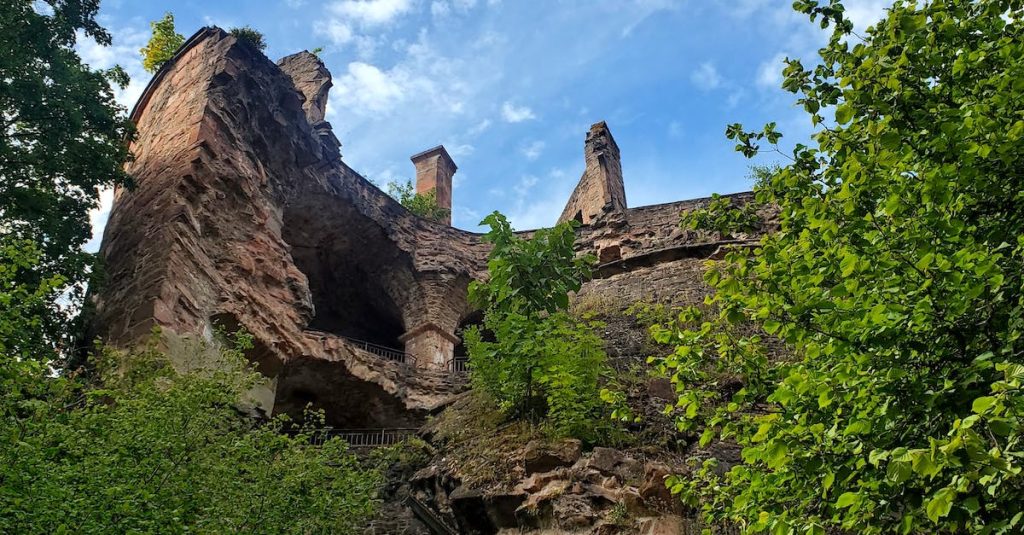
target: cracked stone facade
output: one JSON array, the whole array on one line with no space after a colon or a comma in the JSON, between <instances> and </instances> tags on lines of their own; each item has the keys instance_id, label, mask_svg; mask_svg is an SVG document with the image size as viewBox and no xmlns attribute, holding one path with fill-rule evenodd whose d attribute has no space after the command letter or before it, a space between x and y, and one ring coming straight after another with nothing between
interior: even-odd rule
<instances>
[{"instance_id":1,"label":"cracked stone facade","mask_svg":"<svg viewBox=\"0 0 1024 535\"><path fill-rule=\"evenodd\" d=\"M137 158L127 166L137 186L118 190L100 251L108 282L94 292L93 333L111 345L126 347L139 343L157 326L168 336L212 339L212 332L225 325L249 331L257 342L252 357L271 383L262 410L299 416L307 403L326 410L329 425L348 428L414 427L464 386L452 369L460 326L474 316L466 297L469 281L485 276L488 248L479 235L415 216L344 163L339 143L324 115L332 77L318 57L303 51L274 63L258 51L217 28L203 28L156 75L131 114L139 133L131 148ZM640 301L652 296L672 300L700 277L697 261L712 256L723 243L746 243L751 237L726 237L685 232L678 227L679 212L702 205L706 199L627 209L618 147L603 121L592 126L585 143L586 170L561 219L580 219L578 249L600 256L597 277L585 285L580 295L624 292ZM458 168L442 146L414 156L420 192L436 188L440 202L450 207L452 176ZM684 270L673 269L677 262L689 262Z\"/></svg>"}]
</instances>

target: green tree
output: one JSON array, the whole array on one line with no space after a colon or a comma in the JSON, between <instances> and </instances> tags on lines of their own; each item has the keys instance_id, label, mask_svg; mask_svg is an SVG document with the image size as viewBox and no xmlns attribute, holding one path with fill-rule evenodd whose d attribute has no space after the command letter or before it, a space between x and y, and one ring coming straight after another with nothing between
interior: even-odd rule
<instances>
[{"instance_id":1,"label":"green tree","mask_svg":"<svg viewBox=\"0 0 1024 535\"><path fill-rule=\"evenodd\" d=\"M177 51L185 42L184 36L176 32L173 14L167 11L162 19L151 22L152 35L147 45L140 50L143 60L143 68L149 72L154 73L164 64L174 56Z\"/></svg>"},{"instance_id":2,"label":"green tree","mask_svg":"<svg viewBox=\"0 0 1024 535\"><path fill-rule=\"evenodd\" d=\"M471 300L484 310L484 332L474 326L465 333L473 384L495 399L509 416L537 421L544 417L556 433L592 440L596 438L597 422L605 415L600 395L600 381L608 372L602 340L593 333L596 325L579 321L566 313L570 292L578 291L593 262L593 257L576 257L574 249L574 222L536 231L528 239L517 236L504 216L496 212L482 221L492 229L483 238L493 246L488 263L489 280L472 282L469 291Z\"/></svg>"},{"instance_id":3,"label":"green tree","mask_svg":"<svg viewBox=\"0 0 1024 535\"><path fill-rule=\"evenodd\" d=\"M820 128L813 146L797 145L790 164L769 174L756 189L759 203L778 208L781 227L752 252L735 250L706 274L716 292L709 307L684 311L675 324L654 332L663 341L682 341L674 354L657 361L677 379L683 427L705 426L702 444L721 437L742 444L742 461L721 475L711 460L698 475L674 478L669 485L712 517L733 520L752 532L823 534L838 527L853 533L1019 533L1024 527L1022 420L1024 413L1024 187L1024 4L1018 0L898 0L864 37L855 35L839 1L799 0L794 8L834 30L813 68L789 59L784 84ZM772 123L757 133L732 124L726 132L749 157L780 140ZM726 399L710 380L720 368L745 374L746 386Z\"/></svg>"},{"instance_id":4,"label":"green tree","mask_svg":"<svg viewBox=\"0 0 1024 535\"><path fill-rule=\"evenodd\" d=\"M3 2L0 7L0 124L0 233L4 247L26 240L35 244L33 269L18 271L26 289L59 279L72 309L80 301L82 286L88 279L92 257L80 248L90 237L89 210L98 207L98 189L130 183L122 167L129 158L128 144L132 130L122 108L116 104L110 84L127 85L127 77L121 68L100 72L83 65L74 48L79 32L103 45L110 45L110 35L95 22L98 2L79 0L41 2ZM43 359L66 337L67 317L55 299L34 300L36 307L37 334L46 333L50 352L39 347ZM47 4L49 9L36 9L37 4Z\"/></svg>"},{"instance_id":5,"label":"green tree","mask_svg":"<svg viewBox=\"0 0 1024 535\"><path fill-rule=\"evenodd\" d=\"M265 50L267 46L264 36L262 33L248 26L244 26L242 27L234 28L230 30L230 34L236 37L238 40L249 44L261 52Z\"/></svg>"},{"instance_id":6,"label":"green tree","mask_svg":"<svg viewBox=\"0 0 1024 535\"><path fill-rule=\"evenodd\" d=\"M447 222L450 215L450 210L439 206L436 195L436 190L431 190L426 193L416 193L411 180L404 183L392 181L387 184L388 194L414 214L424 218L439 222Z\"/></svg>"}]
</instances>

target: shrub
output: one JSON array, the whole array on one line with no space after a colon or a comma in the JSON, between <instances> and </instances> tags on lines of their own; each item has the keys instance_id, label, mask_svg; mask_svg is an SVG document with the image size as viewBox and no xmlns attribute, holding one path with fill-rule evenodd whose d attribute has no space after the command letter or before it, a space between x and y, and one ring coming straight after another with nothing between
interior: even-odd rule
<instances>
[{"instance_id":1,"label":"shrub","mask_svg":"<svg viewBox=\"0 0 1024 535\"><path fill-rule=\"evenodd\" d=\"M569 292L578 290L593 261L590 257L577 258L573 248L575 223L565 223L550 229L537 230L529 239L516 236L505 217L496 212L481 222L492 228L483 238L494 246L489 257L489 280L471 282L470 295L472 301L484 309L484 332L474 326L465 333L473 385L493 397L508 416L538 422L546 416L546 422L556 433L591 440L596 439L606 412L600 396L600 381L609 373L601 339L593 333L597 324L578 321L566 312Z\"/></svg>"},{"instance_id":2,"label":"shrub","mask_svg":"<svg viewBox=\"0 0 1024 535\"><path fill-rule=\"evenodd\" d=\"M248 26L241 27L230 29L230 34L235 37L240 41L248 44L252 46L257 50L264 51L267 47L264 36L262 33Z\"/></svg>"},{"instance_id":3,"label":"shrub","mask_svg":"<svg viewBox=\"0 0 1024 535\"><path fill-rule=\"evenodd\" d=\"M198 358L200 347L188 373L178 373L154 344L138 352L101 351L94 362L94 376L53 376L46 363L22 355L21 333L33 333L32 308L19 305L46 298L52 284L29 288L16 282L20 270L31 269L32 256L7 247L0 275L0 458L0 533L169 533L188 532L351 533L373 513L381 478L377 471L361 467L344 443L336 439L317 447L311 444L312 429L279 419L262 424L241 416L236 408L242 395L261 378L243 359L247 339L242 335L236 348L222 351L217 359Z\"/></svg>"},{"instance_id":4,"label":"shrub","mask_svg":"<svg viewBox=\"0 0 1024 535\"><path fill-rule=\"evenodd\" d=\"M411 180L404 183L390 181L387 186L388 194L415 215L438 222L447 222L450 215L450 210L439 206L436 195L436 190L431 190L425 193L416 193Z\"/></svg>"}]
</instances>

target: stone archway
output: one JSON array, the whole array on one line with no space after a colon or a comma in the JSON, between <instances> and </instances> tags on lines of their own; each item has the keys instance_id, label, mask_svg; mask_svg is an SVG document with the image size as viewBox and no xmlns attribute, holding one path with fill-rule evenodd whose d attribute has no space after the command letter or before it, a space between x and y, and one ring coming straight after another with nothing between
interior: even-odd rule
<instances>
[{"instance_id":1,"label":"stone archway","mask_svg":"<svg viewBox=\"0 0 1024 535\"><path fill-rule=\"evenodd\" d=\"M401 338L407 329L408 319L418 309L418 287L414 275L411 255L400 249L374 221L358 212L352 205L332 199L305 199L302 205L289 207L284 214L283 237L291 247L291 254L296 266L306 275L313 303L313 314L307 328L399 350L405 349Z\"/></svg>"}]
</instances>

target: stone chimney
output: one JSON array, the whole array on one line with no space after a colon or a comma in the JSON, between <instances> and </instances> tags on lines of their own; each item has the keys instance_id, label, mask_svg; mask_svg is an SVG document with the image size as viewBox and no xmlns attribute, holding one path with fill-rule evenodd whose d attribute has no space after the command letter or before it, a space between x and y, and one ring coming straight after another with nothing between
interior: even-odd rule
<instances>
[{"instance_id":1,"label":"stone chimney","mask_svg":"<svg viewBox=\"0 0 1024 535\"><path fill-rule=\"evenodd\" d=\"M451 225L452 191L452 179L458 168L443 146L443 144L415 155L410 158L416 169L416 193L425 194L432 190L436 192L437 204L448 211L447 224Z\"/></svg>"},{"instance_id":2,"label":"stone chimney","mask_svg":"<svg viewBox=\"0 0 1024 535\"><path fill-rule=\"evenodd\" d=\"M582 224L587 224L607 213L624 211L627 207L624 189L619 149L606 123L603 121L592 125L586 137L584 150L585 156L585 171L558 221L560 223L574 218Z\"/></svg>"}]
</instances>

